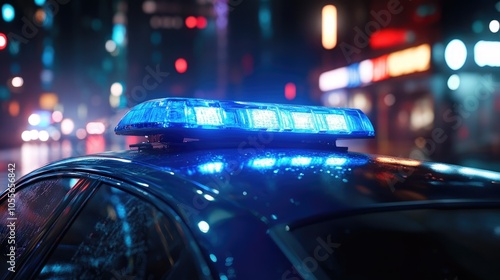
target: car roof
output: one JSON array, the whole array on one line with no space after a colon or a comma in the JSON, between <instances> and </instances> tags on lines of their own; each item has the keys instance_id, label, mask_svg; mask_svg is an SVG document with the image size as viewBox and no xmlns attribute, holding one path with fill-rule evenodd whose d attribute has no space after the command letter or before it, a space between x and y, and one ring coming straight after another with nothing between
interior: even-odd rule
<instances>
[{"instance_id":1,"label":"car roof","mask_svg":"<svg viewBox=\"0 0 500 280\"><path fill-rule=\"evenodd\" d=\"M128 150L67 159L46 166L29 176L57 170L75 171L79 170L108 176L131 182L138 187L150 192L175 205L193 206L198 198L212 205L217 205L235 214L239 212L249 212L267 224L290 223L322 216L342 214L383 207L396 207L461 203L500 203L500 173L445 164L349 152L333 148L329 150L319 149L270 148L262 149L222 148L205 150L161 149ZM193 208L198 212L210 209L197 205Z\"/></svg>"}]
</instances>

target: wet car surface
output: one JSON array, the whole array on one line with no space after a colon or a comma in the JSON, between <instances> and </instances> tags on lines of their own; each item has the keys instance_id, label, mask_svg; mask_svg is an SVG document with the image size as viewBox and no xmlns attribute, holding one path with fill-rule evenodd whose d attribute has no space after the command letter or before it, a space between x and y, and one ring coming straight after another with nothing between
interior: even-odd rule
<instances>
[{"instance_id":1,"label":"wet car surface","mask_svg":"<svg viewBox=\"0 0 500 280\"><path fill-rule=\"evenodd\" d=\"M58 270L44 262L58 254L52 252L66 223L81 213L85 197L94 197L104 185L128 192L139 199L160 209L166 206L171 219L183 229L180 233L190 254L190 269L197 272L199 277L257 279L292 279L309 275L319 278L337 276L359 279L347 263L345 271L320 266L325 264L322 257L315 258L314 249L317 244L329 244L319 256L333 256L344 251L348 244L339 237L335 242L321 229L325 224L346 220L351 222L360 219L358 226L367 226L362 217L387 213L404 213L414 211L465 211L461 216L470 215L476 210L489 209L484 213L478 213L476 218L498 212L500 200L499 177L497 173L463 167L347 152L309 149L267 149L263 150L221 149L190 151L180 151L164 149L143 149L110 153L65 160L49 165L19 181L19 190L40 181L72 177L78 181L61 202L64 207L57 207L55 202L51 209L60 209L59 218L52 221L59 230L54 231L46 221L37 237L38 245L33 241L27 250L19 275L31 275L35 270L43 276L71 278L79 269L74 267ZM175 269L156 272L152 267L142 272L108 265L91 273L87 277L105 277L124 271L125 275L140 275L146 277L154 271L156 277L170 275ZM467 226L470 230L491 231L492 242L500 238L498 232L499 218L493 214L490 220ZM435 268L441 273L420 275L437 279L459 273L469 275L473 274L455 263L447 268ZM400 217L393 225L392 234L403 230L413 219ZM448 223L452 230L458 227L443 215L441 223ZM386 277L397 280L401 275L388 271ZM103 250L100 258L111 258L113 254ZM107 262L94 256L96 262L103 266ZM86 238L97 235L98 225ZM81 249L74 252L73 258L85 250ZM355 232L355 223L346 227ZM462 223L473 222L464 217ZM70 265L62 260L59 266ZM143 216L143 223L151 217ZM324 261L332 261L334 257L329 257ZM96 221L88 220L90 226ZM71 192L71 202L67 201Z\"/></svg>"}]
</instances>

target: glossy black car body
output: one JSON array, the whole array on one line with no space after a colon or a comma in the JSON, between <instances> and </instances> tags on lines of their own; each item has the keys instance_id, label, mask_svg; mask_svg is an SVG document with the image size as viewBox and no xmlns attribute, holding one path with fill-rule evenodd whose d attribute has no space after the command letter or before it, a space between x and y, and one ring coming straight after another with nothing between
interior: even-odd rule
<instances>
[{"instance_id":1,"label":"glossy black car body","mask_svg":"<svg viewBox=\"0 0 500 280\"><path fill-rule=\"evenodd\" d=\"M500 173L455 166L379 156L373 156L338 150L282 148L246 149L241 147L212 149L145 149L108 153L64 160L46 166L22 178L17 185L17 193L40 181L70 177L79 180L57 205L49 205L53 211L40 230L31 237L22 256L16 260L16 273L1 271L6 278L26 279L47 271L47 261L60 251L54 251L85 206L103 184L124 191L157 208L174 223L190 256L189 268L171 267L162 274L164 279L362 279L383 277L389 279L495 279L500 269L491 261L500 259ZM149 279L148 271L131 271L116 273L120 268L110 273L92 275L107 279ZM72 271L53 266L49 277L75 277ZM6 204L7 194L3 194L0 206ZM24 234L18 227L17 236Z\"/></svg>"}]
</instances>

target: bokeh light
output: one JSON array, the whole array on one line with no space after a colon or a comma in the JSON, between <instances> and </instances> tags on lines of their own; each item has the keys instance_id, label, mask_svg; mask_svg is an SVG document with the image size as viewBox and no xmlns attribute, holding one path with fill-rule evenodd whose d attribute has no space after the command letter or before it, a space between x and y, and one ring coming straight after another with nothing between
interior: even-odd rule
<instances>
[{"instance_id":1,"label":"bokeh light","mask_svg":"<svg viewBox=\"0 0 500 280\"><path fill-rule=\"evenodd\" d=\"M145 14L151 14L155 12L157 8L156 3L155 1L148 0L144 2L143 3L142 8Z\"/></svg>"},{"instance_id":2,"label":"bokeh light","mask_svg":"<svg viewBox=\"0 0 500 280\"><path fill-rule=\"evenodd\" d=\"M43 25L45 22L47 18L47 16L46 12L42 9L38 9L35 13L34 18L32 18L36 21L37 25Z\"/></svg>"},{"instance_id":3,"label":"bokeh light","mask_svg":"<svg viewBox=\"0 0 500 280\"><path fill-rule=\"evenodd\" d=\"M107 50L110 54L111 53L115 51L117 47L116 43L112 40L108 40L109 41L106 41L105 46L106 52Z\"/></svg>"},{"instance_id":4,"label":"bokeh light","mask_svg":"<svg viewBox=\"0 0 500 280\"><path fill-rule=\"evenodd\" d=\"M19 102L15 101L13 101L9 103L9 109L8 107L9 114L13 117L14 117L18 116L20 111L20 107Z\"/></svg>"},{"instance_id":5,"label":"bokeh light","mask_svg":"<svg viewBox=\"0 0 500 280\"><path fill-rule=\"evenodd\" d=\"M51 130L50 133L50 137L55 141L56 141L60 140L61 136L61 134L58 130L54 129L55 130Z\"/></svg>"},{"instance_id":6,"label":"bokeh light","mask_svg":"<svg viewBox=\"0 0 500 280\"><path fill-rule=\"evenodd\" d=\"M7 3L2 5L2 16L4 21L6 22L10 22L14 20L15 16L15 12L14 7L10 4Z\"/></svg>"},{"instance_id":7,"label":"bokeh light","mask_svg":"<svg viewBox=\"0 0 500 280\"><path fill-rule=\"evenodd\" d=\"M30 115L28 119L28 123L33 126L36 126L40 124L41 120L40 115L36 113L34 113Z\"/></svg>"},{"instance_id":8,"label":"bokeh light","mask_svg":"<svg viewBox=\"0 0 500 280\"><path fill-rule=\"evenodd\" d=\"M396 101L396 99L394 95L392 94L387 94L386 96L385 94L384 101L385 105L390 106L394 105Z\"/></svg>"},{"instance_id":9,"label":"bokeh light","mask_svg":"<svg viewBox=\"0 0 500 280\"><path fill-rule=\"evenodd\" d=\"M489 24L489 28L492 33L497 33L500 29L500 22L497 20L491 20Z\"/></svg>"},{"instance_id":10,"label":"bokeh light","mask_svg":"<svg viewBox=\"0 0 500 280\"><path fill-rule=\"evenodd\" d=\"M285 90L284 88L285 94L285 98L289 100L291 100L295 99L296 95L296 86L295 84L290 82L285 85Z\"/></svg>"},{"instance_id":11,"label":"bokeh light","mask_svg":"<svg viewBox=\"0 0 500 280\"><path fill-rule=\"evenodd\" d=\"M450 41L446 47L445 50L445 61L449 68L453 70L457 70L461 68L465 63L467 55L467 50L465 44L461 41L457 39L453 39L455 40Z\"/></svg>"},{"instance_id":12,"label":"bokeh light","mask_svg":"<svg viewBox=\"0 0 500 280\"><path fill-rule=\"evenodd\" d=\"M22 87L24 83L24 81L22 77L14 77L11 82L12 86L16 88Z\"/></svg>"},{"instance_id":13,"label":"bokeh light","mask_svg":"<svg viewBox=\"0 0 500 280\"><path fill-rule=\"evenodd\" d=\"M79 128L75 133L76 137L81 140L83 140L87 135L87 133L85 129L81 128Z\"/></svg>"},{"instance_id":14,"label":"bokeh light","mask_svg":"<svg viewBox=\"0 0 500 280\"><path fill-rule=\"evenodd\" d=\"M122 95L123 91L123 87L121 83L117 82L116 82L112 84L110 88L110 93L115 96L119 96Z\"/></svg>"},{"instance_id":15,"label":"bokeh light","mask_svg":"<svg viewBox=\"0 0 500 280\"><path fill-rule=\"evenodd\" d=\"M86 126L86 130L89 135L99 135L104 133L105 131L105 125L101 122L89 122Z\"/></svg>"},{"instance_id":16,"label":"bokeh light","mask_svg":"<svg viewBox=\"0 0 500 280\"><path fill-rule=\"evenodd\" d=\"M58 95L54 93L46 92L48 93L42 93L40 97L39 102L40 108L44 109L45 110L53 110L59 102Z\"/></svg>"},{"instance_id":17,"label":"bokeh light","mask_svg":"<svg viewBox=\"0 0 500 280\"><path fill-rule=\"evenodd\" d=\"M43 142L47 141L49 138L49 133L47 131L43 130L41 130L40 132L39 130L38 136L39 140Z\"/></svg>"},{"instance_id":18,"label":"bokeh light","mask_svg":"<svg viewBox=\"0 0 500 280\"><path fill-rule=\"evenodd\" d=\"M187 70L188 64L187 66L187 61L183 58L178 58L175 62L175 68L178 73L185 73Z\"/></svg>"},{"instance_id":19,"label":"bokeh light","mask_svg":"<svg viewBox=\"0 0 500 280\"><path fill-rule=\"evenodd\" d=\"M113 94L109 95L109 101L110 105L112 108L116 108L119 107L120 103L120 98L119 96L111 95Z\"/></svg>"},{"instance_id":20,"label":"bokeh light","mask_svg":"<svg viewBox=\"0 0 500 280\"><path fill-rule=\"evenodd\" d=\"M53 122L58 123L62 121L63 117L63 115L61 111L54 111L52 114L52 118Z\"/></svg>"},{"instance_id":21,"label":"bokeh light","mask_svg":"<svg viewBox=\"0 0 500 280\"><path fill-rule=\"evenodd\" d=\"M201 232L206 233L208 232L210 228L209 224L205 221L200 221L198 224L198 226Z\"/></svg>"},{"instance_id":22,"label":"bokeh light","mask_svg":"<svg viewBox=\"0 0 500 280\"><path fill-rule=\"evenodd\" d=\"M192 16L190 16L186 18L185 23L187 27L191 29L196 27L197 25L197 21L196 17Z\"/></svg>"},{"instance_id":23,"label":"bokeh light","mask_svg":"<svg viewBox=\"0 0 500 280\"><path fill-rule=\"evenodd\" d=\"M204 17L201 16L197 18L197 22L196 24L197 28L202 29L206 28L207 24L207 19Z\"/></svg>"},{"instance_id":24,"label":"bokeh light","mask_svg":"<svg viewBox=\"0 0 500 280\"><path fill-rule=\"evenodd\" d=\"M450 90L457 90L459 88L460 84L460 79L458 75L456 74L454 74L450 76L447 82L447 85Z\"/></svg>"},{"instance_id":25,"label":"bokeh light","mask_svg":"<svg viewBox=\"0 0 500 280\"><path fill-rule=\"evenodd\" d=\"M30 131L26 131L28 130L24 131L23 131L21 135L21 139L25 142L27 142L31 140Z\"/></svg>"},{"instance_id":26,"label":"bokeh light","mask_svg":"<svg viewBox=\"0 0 500 280\"><path fill-rule=\"evenodd\" d=\"M7 38L5 34L1 33L0 34L0 50L2 50L6 48L7 46Z\"/></svg>"},{"instance_id":27,"label":"bokeh light","mask_svg":"<svg viewBox=\"0 0 500 280\"><path fill-rule=\"evenodd\" d=\"M67 135L73 132L74 128L74 122L70 119L64 119L61 123L61 130L62 134Z\"/></svg>"},{"instance_id":28,"label":"bokeh light","mask_svg":"<svg viewBox=\"0 0 500 280\"><path fill-rule=\"evenodd\" d=\"M38 140L39 134L38 130L32 129L34 130L30 130L29 132L30 140Z\"/></svg>"}]
</instances>

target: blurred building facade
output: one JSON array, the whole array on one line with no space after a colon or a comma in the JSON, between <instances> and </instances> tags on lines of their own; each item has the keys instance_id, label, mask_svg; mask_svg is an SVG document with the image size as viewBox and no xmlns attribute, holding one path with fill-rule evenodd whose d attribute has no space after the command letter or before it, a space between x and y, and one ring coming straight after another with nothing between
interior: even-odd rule
<instances>
[{"instance_id":1,"label":"blurred building facade","mask_svg":"<svg viewBox=\"0 0 500 280\"><path fill-rule=\"evenodd\" d=\"M497 23L500 16L500 4L495 1L486 1L480 5L476 3L443 1L372 1L369 6L360 9L357 23L350 22L341 30L340 22L344 22L340 15L346 13L356 19L356 9L347 11L339 2L339 43L333 50L322 50L337 59L326 64L318 78L319 93L315 96L328 106L344 106L357 107L368 113L376 128L377 135L375 151L382 154L475 165L480 162L479 167L497 169L500 146L499 124L496 120L500 117L499 98L499 53L493 49L499 44Z\"/></svg>"},{"instance_id":2,"label":"blurred building facade","mask_svg":"<svg viewBox=\"0 0 500 280\"><path fill-rule=\"evenodd\" d=\"M147 99L172 96L231 99L239 100L358 107L368 114L376 127L377 139L366 143L369 152L461 163L465 159L476 157L492 162L499 156L499 114L500 110L498 53L500 6L499 1L460 2L445 0L330 1L270 0L143 0L135 1L121 0L103 1L35 0L13 1L2 1L2 18L0 22L0 113L3 131L9 131L13 136L0 138L0 146L20 145L22 132L39 129L40 123L31 126L29 119L35 112L42 119L49 117L43 123L62 133L63 120L70 119L73 126L67 137L84 136L88 122L99 120L106 123L108 134L125 109ZM322 10L327 4L336 7L336 47L327 50L322 45ZM69 131L69 122L63 126Z\"/></svg>"}]
</instances>

